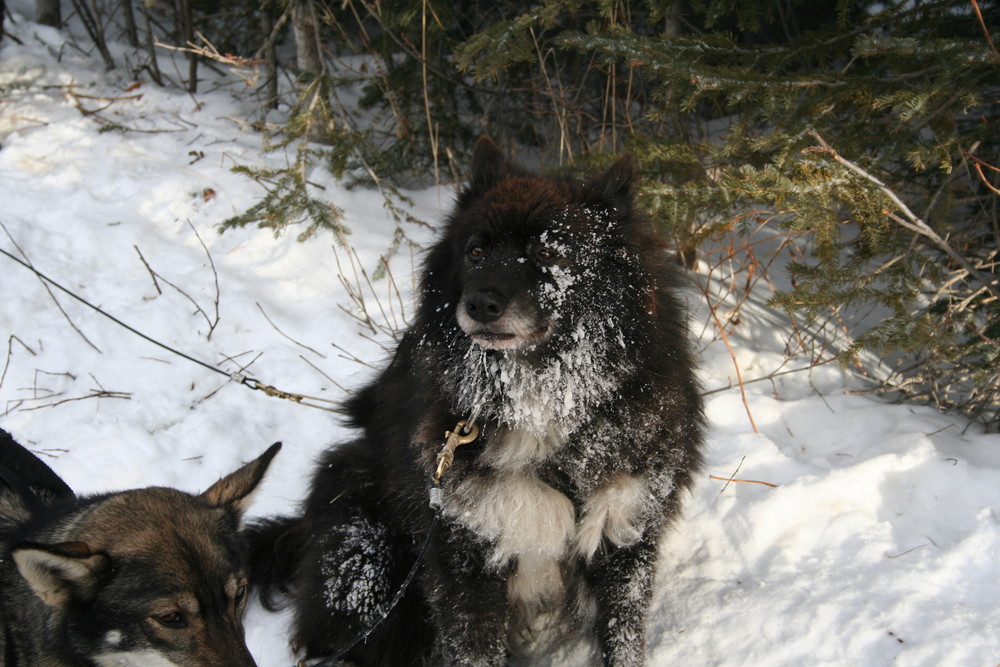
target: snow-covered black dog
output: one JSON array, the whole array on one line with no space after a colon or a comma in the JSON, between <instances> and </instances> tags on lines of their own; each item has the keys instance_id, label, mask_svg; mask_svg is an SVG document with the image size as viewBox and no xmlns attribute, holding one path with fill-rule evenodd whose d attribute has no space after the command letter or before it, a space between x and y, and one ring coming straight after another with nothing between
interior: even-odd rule
<instances>
[{"instance_id":1,"label":"snow-covered black dog","mask_svg":"<svg viewBox=\"0 0 1000 667\"><path fill-rule=\"evenodd\" d=\"M591 182L579 183L538 177L508 162L493 142L482 138L475 147L472 176L424 263L418 313L387 368L349 402L348 412L360 438L330 449L316 472L301 517L275 519L254 528L253 575L267 604L284 591L295 605L294 645L310 657L332 655L381 615L412 566L429 532L429 546L414 583L383 624L347 655L353 663L379 665L502 665L512 658L538 656L581 632L596 640L595 663L633 666L643 663L645 618L651 595L659 537L678 514L682 497L701 461L703 416L673 260L631 206L632 165L626 157ZM452 466L444 473L442 518L433 526L427 491L446 432L474 417L479 437L457 448Z\"/></svg>"}]
</instances>

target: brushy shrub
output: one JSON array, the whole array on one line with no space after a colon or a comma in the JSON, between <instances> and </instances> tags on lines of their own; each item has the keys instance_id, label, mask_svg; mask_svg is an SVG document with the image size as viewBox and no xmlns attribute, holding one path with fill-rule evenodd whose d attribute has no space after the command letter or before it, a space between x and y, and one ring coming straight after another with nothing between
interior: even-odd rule
<instances>
[{"instance_id":1,"label":"brushy shrub","mask_svg":"<svg viewBox=\"0 0 1000 667\"><path fill-rule=\"evenodd\" d=\"M549 0L480 3L469 0L345 0L334 3L291 0L256 4L227 3L243 36L251 31L246 11L268 17L256 55L272 59L297 46L301 68L285 104L283 140L309 146L297 154L311 165L321 160L351 185L380 187L398 220L407 217L396 187L458 181L472 140L488 133L527 162L559 163L566 170L600 167L620 151L632 152L641 175L639 203L675 242L686 265L718 266L716 252L736 253L732 238L743 238L729 283L770 289L769 302L789 315L797 347L825 360L831 354L871 375L882 390L961 412L995 428L1000 427L1000 289L996 278L1000 243L1000 50L1000 0L937 0L885 3L868 0ZM307 221L305 237L321 227L341 231L335 206L316 207L306 182L296 177L246 172L270 186L270 197L225 225L257 223L279 231L292 222ZM225 44L224 21L212 14L215 39ZM739 326L737 306L724 326ZM323 47L305 58L302 44ZM763 234L777 243L757 243Z\"/></svg>"}]
</instances>

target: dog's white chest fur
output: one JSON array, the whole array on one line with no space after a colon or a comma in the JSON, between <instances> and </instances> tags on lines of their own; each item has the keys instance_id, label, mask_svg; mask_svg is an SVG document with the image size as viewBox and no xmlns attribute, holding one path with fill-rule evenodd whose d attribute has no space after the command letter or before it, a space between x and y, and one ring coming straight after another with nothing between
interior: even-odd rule
<instances>
[{"instance_id":1,"label":"dog's white chest fur","mask_svg":"<svg viewBox=\"0 0 1000 667\"><path fill-rule=\"evenodd\" d=\"M490 563L497 567L515 563L509 586L510 601L532 605L560 597L563 591L560 562L573 557L591 560L605 539L618 546L630 545L641 537L643 530L640 521L649 502L650 492L645 478L619 473L586 497L579 512L567 496L539 479L534 472L536 466L562 445L555 436L539 437L524 431L513 430L491 442L480 459L490 466L490 471L467 476L452 488L445 506L445 513L492 543Z\"/></svg>"}]
</instances>

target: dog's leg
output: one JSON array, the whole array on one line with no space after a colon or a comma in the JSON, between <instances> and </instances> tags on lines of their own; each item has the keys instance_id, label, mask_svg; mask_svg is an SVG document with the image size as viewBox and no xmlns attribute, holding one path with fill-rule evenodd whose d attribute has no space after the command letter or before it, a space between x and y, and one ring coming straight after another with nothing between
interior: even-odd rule
<instances>
[{"instance_id":1,"label":"dog's leg","mask_svg":"<svg viewBox=\"0 0 1000 667\"><path fill-rule=\"evenodd\" d=\"M440 526L441 537L435 541L422 581L433 610L433 623L437 633L434 664L483 667L504 665L506 661L506 638L510 620L510 614L507 596L507 578L509 568L489 564L487 546L465 528L452 524L446 527Z\"/></svg>"},{"instance_id":2,"label":"dog's leg","mask_svg":"<svg viewBox=\"0 0 1000 667\"><path fill-rule=\"evenodd\" d=\"M644 664L645 652L645 619L651 596L657 551L657 541L653 535L646 534L635 544L614 549L599 555L588 565L587 578L596 606L596 632L605 665L620 667L632 667Z\"/></svg>"}]
</instances>

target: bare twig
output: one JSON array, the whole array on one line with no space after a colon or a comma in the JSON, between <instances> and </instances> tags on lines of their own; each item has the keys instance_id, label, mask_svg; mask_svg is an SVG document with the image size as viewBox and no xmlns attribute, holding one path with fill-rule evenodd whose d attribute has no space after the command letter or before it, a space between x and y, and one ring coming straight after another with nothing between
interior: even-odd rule
<instances>
[{"instance_id":1,"label":"bare twig","mask_svg":"<svg viewBox=\"0 0 1000 667\"><path fill-rule=\"evenodd\" d=\"M725 491L728 487L731 480L733 480L745 461L746 457L747 456L743 456L740 462L737 467L730 476L727 482L720 491L719 495L721 496Z\"/></svg>"},{"instance_id":2,"label":"bare twig","mask_svg":"<svg viewBox=\"0 0 1000 667\"><path fill-rule=\"evenodd\" d=\"M989 181L983 171L983 167L993 172L1000 173L1000 168L988 163L980 158L972 154L978 145L978 141L973 148L963 154L964 157L973 161L973 168L976 172L985 186L995 194L1000 195L1000 190Z\"/></svg>"},{"instance_id":3,"label":"bare twig","mask_svg":"<svg viewBox=\"0 0 1000 667\"><path fill-rule=\"evenodd\" d=\"M820 147L806 150L817 150L825 153L850 171L875 185L898 209L902 213L903 218L889 210L884 211L887 217L906 229L925 237L962 267L973 277L988 288L995 297L1000 299L1000 287L995 280L983 275L965 258L958 253L925 222L920 218L889 188L882 181L859 166L841 155L814 130L810 130L809 134L817 141Z\"/></svg>"},{"instance_id":4,"label":"bare twig","mask_svg":"<svg viewBox=\"0 0 1000 667\"><path fill-rule=\"evenodd\" d=\"M743 404L753 430L756 434L760 432L755 423L748 401L740 367L734 351L730 343L728 335L725 330L725 326L719 318L714 304L711 304L707 291L702 288L709 305L710 313L716 324L717 331L719 332L732 360L740 390Z\"/></svg>"},{"instance_id":5,"label":"bare twig","mask_svg":"<svg viewBox=\"0 0 1000 667\"><path fill-rule=\"evenodd\" d=\"M102 353L102 350L95 345L75 324L69 316L58 300L46 281L40 277L38 278L58 309L63 315L73 330L77 332L86 343L97 352ZM20 253L23 258L25 263L34 269L34 266L22 249L17 243L4 224L0 222L0 226L16 249Z\"/></svg>"},{"instance_id":6,"label":"bare twig","mask_svg":"<svg viewBox=\"0 0 1000 667\"><path fill-rule=\"evenodd\" d=\"M347 267L342 263L337 246L333 247L338 273L338 278L345 289L353 307L337 306L344 312L370 331L373 336L385 335L396 341L407 319L401 295L397 285L391 274L386 257L380 257L380 263L389 278L387 285L388 311L382 298L376 290L373 281L363 266L355 250L341 237L340 242L347 254ZM401 311L397 317L395 303ZM372 340L384 348L384 343Z\"/></svg>"},{"instance_id":7,"label":"bare twig","mask_svg":"<svg viewBox=\"0 0 1000 667\"><path fill-rule=\"evenodd\" d=\"M737 479L732 477L727 478L713 475L709 475L709 478L720 481L742 483L747 483L758 484L774 488L778 488L777 484L762 481L754 480Z\"/></svg>"},{"instance_id":8,"label":"bare twig","mask_svg":"<svg viewBox=\"0 0 1000 667\"><path fill-rule=\"evenodd\" d=\"M348 390L305 357L299 354L299 358L308 365L329 381L340 390L346 393Z\"/></svg>"},{"instance_id":9,"label":"bare twig","mask_svg":"<svg viewBox=\"0 0 1000 667\"><path fill-rule=\"evenodd\" d=\"M923 544L907 550L895 555L892 555L887 552L883 553L887 558L894 559L899 558L910 553L925 547L930 546L930 542Z\"/></svg>"},{"instance_id":10,"label":"bare twig","mask_svg":"<svg viewBox=\"0 0 1000 667\"><path fill-rule=\"evenodd\" d=\"M1000 51L998 51L984 20L977 0L970 0L987 42L996 56L1000 57Z\"/></svg>"},{"instance_id":11,"label":"bare twig","mask_svg":"<svg viewBox=\"0 0 1000 667\"><path fill-rule=\"evenodd\" d=\"M239 56L229 53L221 54L216 47L199 32L195 32L196 37L205 45L199 46L188 40L186 47L178 47L165 44L154 38L154 46L173 51L186 53L190 56L200 56L228 67L233 74L239 78L249 87L253 87L260 78L260 66L264 64L264 59L258 56L251 58Z\"/></svg>"},{"instance_id":12,"label":"bare twig","mask_svg":"<svg viewBox=\"0 0 1000 667\"><path fill-rule=\"evenodd\" d=\"M140 259L150 275L156 290L159 295L162 295L162 291L158 283L156 274L149 265L142 254L138 246L134 245L133 246L139 256Z\"/></svg>"},{"instance_id":13,"label":"bare twig","mask_svg":"<svg viewBox=\"0 0 1000 667\"><path fill-rule=\"evenodd\" d=\"M273 322L259 302L255 302L256 305L269 324L282 336L291 342L325 359L326 356L309 346L297 341L286 334Z\"/></svg>"},{"instance_id":14,"label":"bare twig","mask_svg":"<svg viewBox=\"0 0 1000 667\"><path fill-rule=\"evenodd\" d=\"M214 297L214 320L210 321L207 339L210 340L213 332L220 320L220 291L218 273L209 249L192 223L188 220L188 225L194 233L205 253L213 274L214 288L215 292Z\"/></svg>"},{"instance_id":15,"label":"bare twig","mask_svg":"<svg viewBox=\"0 0 1000 667\"><path fill-rule=\"evenodd\" d=\"M195 312L201 315L205 320L208 327L207 339L210 339L220 320L220 290L217 271L209 250L193 225L188 223L202 247L208 259L213 275L215 292L213 301L214 305L214 318L209 315L196 300L180 287L157 272L152 268L142 255L140 251L136 248L143 262L153 279L158 291L162 294L157 281L161 281L172 288L189 301L195 308Z\"/></svg>"},{"instance_id":16,"label":"bare twig","mask_svg":"<svg viewBox=\"0 0 1000 667\"><path fill-rule=\"evenodd\" d=\"M125 392L92 389L88 394L81 396L62 399L54 402L28 407L21 407L20 410L25 412L55 407L68 403L92 399L111 398L131 400L131 393Z\"/></svg>"},{"instance_id":17,"label":"bare twig","mask_svg":"<svg viewBox=\"0 0 1000 667\"><path fill-rule=\"evenodd\" d=\"M816 368L839 360L836 356L820 361L818 361L809 365L792 369L775 371L766 375L742 381L742 385L747 385L761 382L770 381L778 377L791 374L814 370ZM702 397L730 390L733 385L729 385L701 392Z\"/></svg>"},{"instance_id":18,"label":"bare twig","mask_svg":"<svg viewBox=\"0 0 1000 667\"><path fill-rule=\"evenodd\" d=\"M340 357L347 360L363 365L374 370L374 366L335 343L331 342L331 346L335 349L341 352Z\"/></svg>"},{"instance_id":19,"label":"bare twig","mask_svg":"<svg viewBox=\"0 0 1000 667\"><path fill-rule=\"evenodd\" d=\"M35 352L15 335L12 334L8 339L8 348L4 367L2 373L0 373L0 388L2 388L9 366L13 353L13 345L14 341L18 342L22 346L33 356L37 356Z\"/></svg>"}]
</instances>

